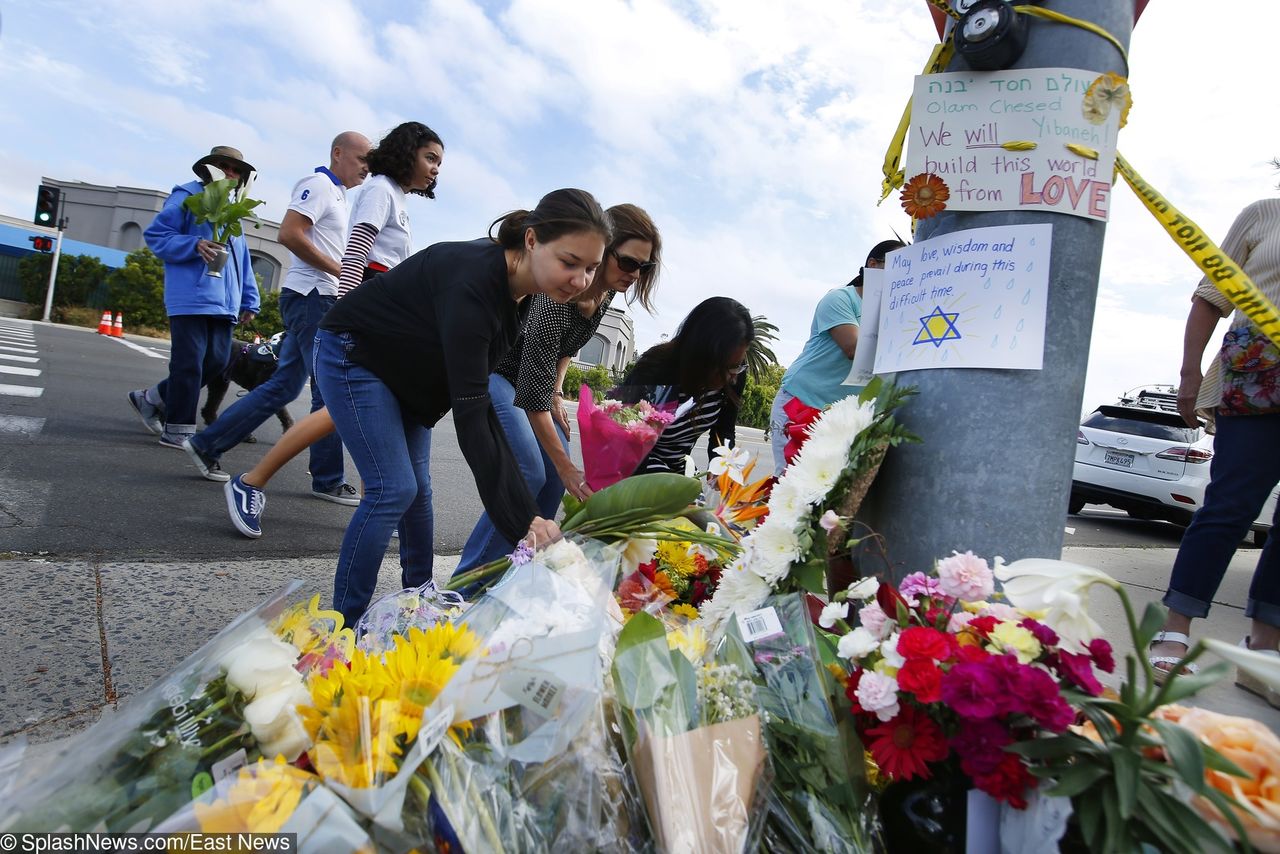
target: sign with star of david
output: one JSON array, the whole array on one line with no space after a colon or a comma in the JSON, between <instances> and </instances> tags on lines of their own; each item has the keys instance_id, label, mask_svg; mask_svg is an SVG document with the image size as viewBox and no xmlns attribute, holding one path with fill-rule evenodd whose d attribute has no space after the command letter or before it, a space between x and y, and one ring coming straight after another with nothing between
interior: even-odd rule
<instances>
[{"instance_id":1,"label":"sign with star of david","mask_svg":"<svg viewBox=\"0 0 1280 854\"><path fill-rule=\"evenodd\" d=\"M1048 224L986 227L955 232L917 243L889 254L877 294L864 293L864 300L879 299L878 335L859 336L875 343L874 374L933 368L997 368L1038 370L1042 368L1052 226Z\"/></svg>"}]
</instances>

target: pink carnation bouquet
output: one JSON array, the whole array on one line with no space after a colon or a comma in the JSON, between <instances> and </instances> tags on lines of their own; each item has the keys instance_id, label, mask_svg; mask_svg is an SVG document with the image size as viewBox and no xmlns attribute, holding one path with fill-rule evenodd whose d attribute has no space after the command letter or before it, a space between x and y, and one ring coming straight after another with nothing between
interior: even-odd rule
<instances>
[{"instance_id":1,"label":"pink carnation bouquet","mask_svg":"<svg viewBox=\"0 0 1280 854\"><path fill-rule=\"evenodd\" d=\"M634 404L625 404L617 400L607 399L596 405L591 388L583 384L579 392L577 416L581 439L586 483L596 492L629 476L654 447L663 429L675 420L678 413L675 405L654 405L642 400Z\"/></svg>"}]
</instances>

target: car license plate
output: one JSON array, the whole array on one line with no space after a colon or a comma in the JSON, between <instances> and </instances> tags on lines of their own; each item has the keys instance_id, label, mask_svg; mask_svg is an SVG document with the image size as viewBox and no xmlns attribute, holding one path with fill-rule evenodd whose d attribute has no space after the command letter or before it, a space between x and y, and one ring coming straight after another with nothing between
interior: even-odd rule
<instances>
[{"instance_id":1,"label":"car license plate","mask_svg":"<svg viewBox=\"0 0 1280 854\"><path fill-rule=\"evenodd\" d=\"M1118 451L1106 451L1104 454L1104 462L1105 464L1128 468L1132 468L1135 456L1132 452Z\"/></svg>"}]
</instances>

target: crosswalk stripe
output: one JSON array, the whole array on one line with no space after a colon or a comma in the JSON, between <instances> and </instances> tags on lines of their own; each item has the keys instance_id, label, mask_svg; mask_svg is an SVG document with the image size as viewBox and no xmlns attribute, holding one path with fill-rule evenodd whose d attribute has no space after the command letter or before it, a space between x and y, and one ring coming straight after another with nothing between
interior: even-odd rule
<instances>
[{"instance_id":1,"label":"crosswalk stripe","mask_svg":"<svg viewBox=\"0 0 1280 854\"><path fill-rule=\"evenodd\" d=\"M122 338L111 338L107 340L115 341L152 358L165 359L169 358L167 353L158 353L148 348L144 347Z\"/></svg>"},{"instance_id":2,"label":"crosswalk stripe","mask_svg":"<svg viewBox=\"0 0 1280 854\"><path fill-rule=\"evenodd\" d=\"M18 362L34 364L40 362L39 358L30 356L14 355L4 353L0 353L0 359Z\"/></svg>"},{"instance_id":3,"label":"crosswalk stripe","mask_svg":"<svg viewBox=\"0 0 1280 854\"><path fill-rule=\"evenodd\" d=\"M41 432L46 419L42 417L14 416L0 415L0 434L9 433L16 433L34 435Z\"/></svg>"},{"instance_id":4,"label":"crosswalk stripe","mask_svg":"<svg viewBox=\"0 0 1280 854\"><path fill-rule=\"evenodd\" d=\"M33 336L10 333L0 331L0 340L4 340L16 343L25 343L34 345L35 340Z\"/></svg>"},{"instance_id":5,"label":"crosswalk stripe","mask_svg":"<svg viewBox=\"0 0 1280 854\"><path fill-rule=\"evenodd\" d=\"M5 384L0 384L0 395L6 396L29 397L40 397L43 393L44 389L40 387L36 387Z\"/></svg>"},{"instance_id":6,"label":"crosswalk stripe","mask_svg":"<svg viewBox=\"0 0 1280 854\"><path fill-rule=\"evenodd\" d=\"M9 374L21 376L39 377L42 373L40 369L35 369L4 365L0 364L0 374Z\"/></svg>"},{"instance_id":7,"label":"crosswalk stripe","mask_svg":"<svg viewBox=\"0 0 1280 854\"><path fill-rule=\"evenodd\" d=\"M0 351L8 351L17 353L34 354L40 352L35 348L0 345Z\"/></svg>"}]
</instances>

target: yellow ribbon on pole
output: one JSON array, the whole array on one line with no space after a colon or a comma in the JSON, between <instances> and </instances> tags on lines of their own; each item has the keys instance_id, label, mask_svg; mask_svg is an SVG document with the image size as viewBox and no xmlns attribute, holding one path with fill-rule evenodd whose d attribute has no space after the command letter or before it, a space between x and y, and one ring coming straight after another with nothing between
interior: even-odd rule
<instances>
[{"instance_id":1,"label":"yellow ribbon on pole","mask_svg":"<svg viewBox=\"0 0 1280 854\"><path fill-rule=\"evenodd\" d=\"M882 203L893 190L902 186L906 176L900 167L904 144L910 124L913 100L909 99L887 150L882 170L885 177L882 183L882 194L877 204ZM934 74L945 68L954 54L954 40L950 38L934 48L922 74Z\"/></svg>"},{"instance_id":2,"label":"yellow ribbon on pole","mask_svg":"<svg viewBox=\"0 0 1280 854\"><path fill-rule=\"evenodd\" d=\"M1145 181L1118 152L1115 161L1116 170L1171 237L1227 299L1275 343L1280 347L1280 310L1252 281L1248 275L1207 236L1201 228L1184 215L1157 190Z\"/></svg>"}]
</instances>

